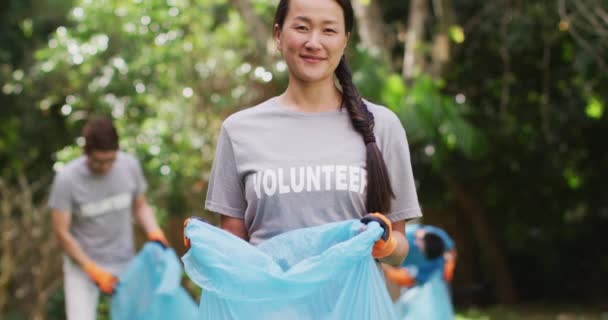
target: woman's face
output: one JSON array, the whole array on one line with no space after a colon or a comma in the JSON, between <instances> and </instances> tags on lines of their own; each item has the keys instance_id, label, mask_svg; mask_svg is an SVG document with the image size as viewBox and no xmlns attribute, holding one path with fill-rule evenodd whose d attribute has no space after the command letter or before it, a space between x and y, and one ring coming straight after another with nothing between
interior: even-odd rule
<instances>
[{"instance_id":1,"label":"woman's face","mask_svg":"<svg viewBox=\"0 0 608 320\"><path fill-rule=\"evenodd\" d=\"M346 34L343 10L336 0L290 0L289 9L282 29L275 25L275 39L278 47L289 68L290 78L309 83L319 82L329 79L333 80L333 74L343 54L347 44L349 34Z\"/></svg>"}]
</instances>

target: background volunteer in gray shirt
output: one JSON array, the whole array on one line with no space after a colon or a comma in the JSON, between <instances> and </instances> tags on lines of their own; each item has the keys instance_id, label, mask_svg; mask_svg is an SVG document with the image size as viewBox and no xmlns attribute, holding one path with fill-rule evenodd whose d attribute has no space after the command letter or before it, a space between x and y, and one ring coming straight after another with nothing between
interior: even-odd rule
<instances>
[{"instance_id":1,"label":"background volunteer in gray shirt","mask_svg":"<svg viewBox=\"0 0 608 320\"><path fill-rule=\"evenodd\" d=\"M118 150L118 134L110 119L103 117L90 118L83 128L83 135L85 139L84 155L70 162L56 174L52 187L49 202L52 213L53 228L67 255L64 261L64 284L67 318L78 320L95 320L99 291L112 294L117 282L116 275L123 271L135 252L133 239L132 214L146 232L149 239L169 245L144 195L147 185L139 163L134 157Z\"/></svg>"},{"instance_id":2,"label":"background volunteer in gray shirt","mask_svg":"<svg viewBox=\"0 0 608 320\"><path fill-rule=\"evenodd\" d=\"M373 252L374 256L391 265L400 265L410 249L404 235L406 220L421 216L414 183L405 131L396 115L386 108L362 100L351 78L351 73L343 56L353 24L353 11L349 1L341 0L312 1L304 0L281 0L277 8L274 30L276 44L289 68L289 85L282 95L230 116L223 124L219 137L206 200L206 208L221 215L221 228L255 244L289 230L313 226L349 219L359 219L370 212L380 212L392 222L394 248L385 252ZM335 84L334 75L340 83L341 91ZM385 246L381 240L377 244L378 250Z\"/></svg>"}]
</instances>

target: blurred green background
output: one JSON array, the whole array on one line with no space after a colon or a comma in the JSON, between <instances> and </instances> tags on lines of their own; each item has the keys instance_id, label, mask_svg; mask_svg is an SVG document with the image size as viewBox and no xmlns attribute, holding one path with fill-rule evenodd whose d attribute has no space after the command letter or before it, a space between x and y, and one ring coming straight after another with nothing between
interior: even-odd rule
<instances>
[{"instance_id":1,"label":"blurred green background","mask_svg":"<svg viewBox=\"0 0 608 320\"><path fill-rule=\"evenodd\" d=\"M367 99L388 106L399 115L408 134L419 197L425 213L424 222L444 227L456 241L460 256L452 289L460 319L608 319L608 187L607 118L605 109L608 98L608 3L604 0L489 1L473 0L353 0L357 18L356 31L351 40L348 56L358 88ZM202 207L219 127L224 117L280 93L286 86L286 66L275 49L271 35L275 0L3 0L0 5L0 319L63 319L60 260L61 252L51 232L46 199L54 171L81 153L80 129L89 113L112 115L121 135L121 147L141 159L150 185L149 198L178 253L182 253L181 227L184 216L209 215ZM107 303L101 304L99 313L107 315Z\"/></svg>"}]
</instances>

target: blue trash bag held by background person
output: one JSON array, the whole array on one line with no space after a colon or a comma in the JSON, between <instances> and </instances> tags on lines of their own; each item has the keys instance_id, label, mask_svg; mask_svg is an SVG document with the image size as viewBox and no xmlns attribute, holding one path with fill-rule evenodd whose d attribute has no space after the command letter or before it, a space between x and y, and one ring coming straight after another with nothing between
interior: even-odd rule
<instances>
[{"instance_id":1,"label":"blue trash bag held by background person","mask_svg":"<svg viewBox=\"0 0 608 320\"><path fill-rule=\"evenodd\" d=\"M448 320L454 319L454 312L448 287L446 283L443 279L443 272L440 270L433 273L426 282L414 286L410 288L404 289L400 297L395 303L395 307L400 320L419 319Z\"/></svg>"},{"instance_id":2,"label":"blue trash bag held by background person","mask_svg":"<svg viewBox=\"0 0 608 320\"><path fill-rule=\"evenodd\" d=\"M187 224L185 232L191 243L191 248L182 259L188 276L203 289L199 311L201 319L226 320L240 319L255 320L313 319L360 320L378 319L393 320L397 318L383 278L371 254L374 243L384 231L376 222L369 223L362 233L364 226L358 219L291 231L269 239L256 247L229 233L198 220L194 220Z\"/></svg>"},{"instance_id":3,"label":"blue trash bag held by background person","mask_svg":"<svg viewBox=\"0 0 608 320\"><path fill-rule=\"evenodd\" d=\"M198 319L198 309L195 302L180 284L183 270L180 261L172 248L165 249L159 244L151 242L146 244L130 265L125 273L121 278L119 285L112 299L111 306L111 320L165 320L170 319L191 320Z\"/></svg>"}]
</instances>

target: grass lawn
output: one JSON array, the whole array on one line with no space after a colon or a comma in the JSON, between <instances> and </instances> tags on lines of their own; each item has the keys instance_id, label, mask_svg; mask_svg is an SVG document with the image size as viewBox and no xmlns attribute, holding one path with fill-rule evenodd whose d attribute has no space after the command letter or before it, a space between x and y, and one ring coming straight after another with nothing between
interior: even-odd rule
<instances>
[{"instance_id":1,"label":"grass lawn","mask_svg":"<svg viewBox=\"0 0 608 320\"><path fill-rule=\"evenodd\" d=\"M511 306L507 307L493 307L485 309L475 308L459 309L457 312L456 320L517 320L521 319L532 320L608 320L608 309L590 308L575 306Z\"/></svg>"}]
</instances>

